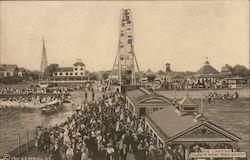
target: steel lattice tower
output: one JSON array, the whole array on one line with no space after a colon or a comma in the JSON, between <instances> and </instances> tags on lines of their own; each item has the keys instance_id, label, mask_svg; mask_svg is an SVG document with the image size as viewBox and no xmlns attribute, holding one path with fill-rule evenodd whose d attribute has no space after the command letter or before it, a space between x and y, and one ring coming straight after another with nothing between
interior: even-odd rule
<instances>
[{"instance_id":1,"label":"steel lattice tower","mask_svg":"<svg viewBox=\"0 0 250 160\"><path fill-rule=\"evenodd\" d=\"M40 68L40 75L39 76L40 80L44 80L47 79L46 69L48 65L46 52L45 43L44 39L43 39L42 54Z\"/></svg>"},{"instance_id":2,"label":"steel lattice tower","mask_svg":"<svg viewBox=\"0 0 250 160\"><path fill-rule=\"evenodd\" d=\"M121 84L136 84L136 72L135 68L139 74L139 68L134 52L134 44L132 16L130 9L123 9L121 10L120 19L119 40L118 49L114 64L113 66L112 77L116 77L118 79L118 83Z\"/></svg>"}]
</instances>

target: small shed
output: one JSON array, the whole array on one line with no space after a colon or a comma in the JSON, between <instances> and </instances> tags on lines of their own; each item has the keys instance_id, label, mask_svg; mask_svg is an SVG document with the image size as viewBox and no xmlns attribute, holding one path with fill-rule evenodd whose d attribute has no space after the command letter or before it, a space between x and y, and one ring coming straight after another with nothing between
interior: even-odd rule
<instances>
[{"instance_id":1,"label":"small shed","mask_svg":"<svg viewBox=\"0 0 250 160\"><path fill-rule=\"evenodd\" d=\"M185 97L178 102L177 101L177 105L176 107L177 111L180 115L191 114L198 113L198 106L199 108L198 104L195 103L191 98L189 94L186 94Z\"/></svg>"}]
</instances>

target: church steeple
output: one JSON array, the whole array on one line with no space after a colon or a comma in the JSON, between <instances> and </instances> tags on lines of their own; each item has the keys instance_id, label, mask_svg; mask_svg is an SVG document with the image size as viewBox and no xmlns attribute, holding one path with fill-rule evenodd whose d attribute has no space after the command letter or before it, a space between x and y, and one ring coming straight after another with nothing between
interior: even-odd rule
<instances>
[{"instance_id":1,"label":"church steeple","mask_svg":"<svg viewBox=\"0 0 250 160\"><path fill-rule=\"evenodd\" d=\"M44 38L42 41L43 41L42 52L41 62L40 67L40 72L44 73L46 68L47 68L48 64L47 62L47 58L45 44Z\"/></svg>"}]
</instances>

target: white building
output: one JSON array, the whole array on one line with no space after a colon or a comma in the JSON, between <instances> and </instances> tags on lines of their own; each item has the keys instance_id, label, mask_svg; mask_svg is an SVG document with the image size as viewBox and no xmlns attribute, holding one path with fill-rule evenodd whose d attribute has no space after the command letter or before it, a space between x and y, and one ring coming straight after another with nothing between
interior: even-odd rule
<instances>
[{"instance_id":1,"label":"white building","mask_svg":"<svg viewBox=\"0 0 250 160\"><path fill-rule=\"evenodd\" d=\"M0 77L6 77L17 76L18 74L18 66L15 64L2 64L4 65L0 65Z\"/></svg>"},{"instance_id":2,"label":"white building","mask_svg":"<svg viewBox=\"0 0 250 160\"><path fill-rule=\"evenodd\" d=\"M60 67L56 68L55 72L53 73L53 77L71 77L75 76L79 77L81 76L85 76L86 71L85 64L81 62L77 62L73 64L73 67Z\"/></svg>"}]
</instances>

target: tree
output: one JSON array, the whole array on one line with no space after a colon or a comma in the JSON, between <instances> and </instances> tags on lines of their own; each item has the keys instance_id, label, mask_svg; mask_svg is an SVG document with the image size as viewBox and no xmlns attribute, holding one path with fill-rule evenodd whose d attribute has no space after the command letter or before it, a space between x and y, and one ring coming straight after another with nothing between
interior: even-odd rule
<instances>
[{"instance_id":1,"label":"tree","mask_svg":"<svg viewBox=\"0 0 250 160\"><path fill-rule=\"evenodd\" d=\"M165 73L161 70L160 70L157 72L159 75L163 75Z\"/></svg>"},{"instance_id":2,"label":"tree","mask_svg":"<svg viewBox=\"0 0 250 160\"><path fill-rule=\"evenodd\" d=\"M51 77L53 76L53 74L59 66L58 64L51 64L46 68L45 72Z\"/></svg>"},{"instance_id":3,"label":"tree","mask_svg":"<svg viewBox=\"0 0 250 160\"><path fill-rule=\"evenodd\" d=\"M233 67L229 65L228 66L228 70L231 74L233 76L249 77L250 77L250 70L244 66L242 65L236 64L238 65L233 66Z\"/></svg>"},{"instance_id":4,"label":"tree","mask_svg":"<svg viewBox=\"0 0 250 160\"><path fill-rule=\"evenodd\" d=\"M248 77L250 76L250 70L245 67L246 66L240 65L236 64L238 65L236 65L233 67L230 66L230 70L231 70L233 76L237 76Z\"/></svg>"},{"instance_id":5,"label":"tree","mask_svg":"<svg viewBox=\"0 0 250 160\"><path fill-rule=\"evenodd\" d=\"M106 72L102 74L102 78L105 80L109 78L109 74Z\"/></svg>"}]
</instances>

